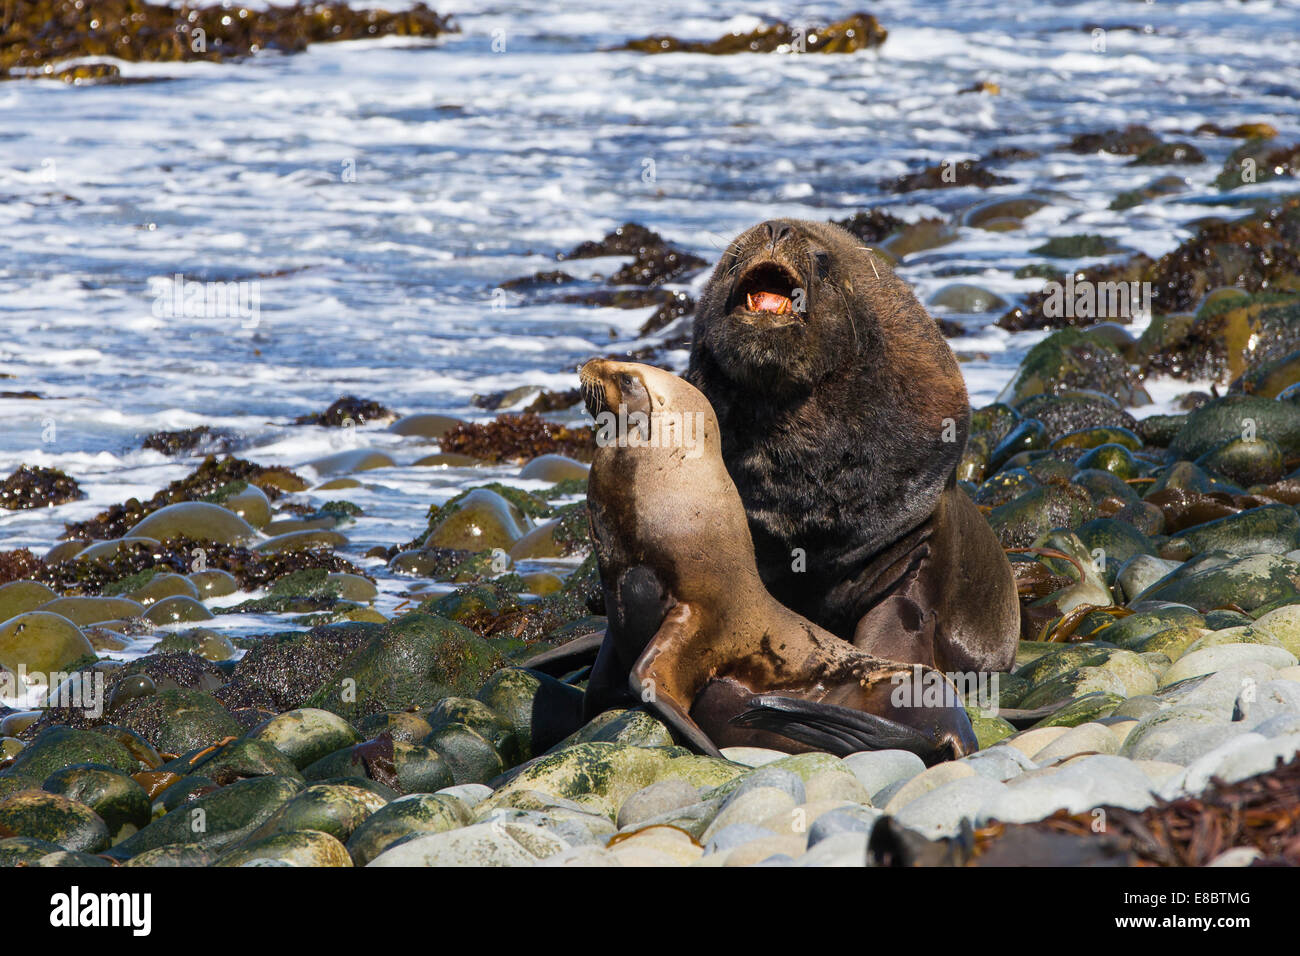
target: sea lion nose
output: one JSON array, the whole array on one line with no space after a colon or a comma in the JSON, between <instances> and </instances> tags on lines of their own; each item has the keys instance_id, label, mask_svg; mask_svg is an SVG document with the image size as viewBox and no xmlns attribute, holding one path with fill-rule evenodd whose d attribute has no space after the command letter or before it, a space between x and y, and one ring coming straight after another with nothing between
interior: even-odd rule
<instances>
[{"instance_id":1,"label":"sea lion nose","mask_svg":"<svg viewBox=\"0 0 1300 956\"><path fill-rule=\"evenodd\" d=\"M787 238L793 233L793 227L789 222L781 220L770 220L763 224L769 237L769 245L774 251L779 242Z\"/></svg>"}]
</instances>

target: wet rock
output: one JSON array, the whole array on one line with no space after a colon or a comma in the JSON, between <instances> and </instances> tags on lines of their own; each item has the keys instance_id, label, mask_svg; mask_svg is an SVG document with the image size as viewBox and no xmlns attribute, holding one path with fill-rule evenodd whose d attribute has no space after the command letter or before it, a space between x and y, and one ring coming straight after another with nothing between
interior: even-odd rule
<instances>
[{"instance_id":1,"label":"wet rock","mask_svg":"<svg viewBox=\"0 0 1300 956\"><path fill-rule=\"evenodd\" d=\"M198 846L183 844L171 844L142 852L121 864L128 867L207 867L218 857L216 852Z\"/></svg>"},{"instance_id":2,"label":"wet rock","mask_svg":"<svg viewBox=\"0 0 1300 956\"><path fill-rule=\"evenodd\" d=\"M664 747L673 745L672 735L664 724L645 710L637 708L628 710L612 709L601 714L552 749L558 749L580 743L599 741L642 747Z\"/></svg>"},{"instance_id":3,"label":"wet rock","mask_svg":"<svg viewBox=\"0 0 1300 956\"><path fill-rule=\"evenodd\" d=\"M0 771L0 778L7 777L30 781L33 787L37 787L52 774L66 767L82 764L98 764L117 771L131 774L147 769L147 765L121 743L108 734L108 728L101 728L101 732L52 726L41 731L19 754L13 763Z\"/></svg>"},{"instance_id":4,"label":"wet rock","mask_svg":"<svg viewBox=\"0 0 1300 956\"><path fill-rule=\"evenodd\" d=\"M170 633L161 639L154 649L161 653L173 652L184 653L193 653L207 660L214 661L223 661L233 659L237 654L237 649L228 637L210 629L199 628L186 631Z\"/></svg>"},{"instance_id":5,"label":"wet rock","mask_svg":"<svg viewBox=\"0 0 1300 956\"><path fill-rule=\"evenodd\" d=\"M1124 406L1138 404L1147 399L1138 378L1115 348L1102 340L1086 336L1077 330L1061 329L1033 347L1022 362L1019 370L998 399L1015 406L1036 395L1060 393L1076 389L1094 389L1112 397ZM1031 411L1021 408L1022 414L1033 415Z\"/></svg>"},{"instance_id":6,"label":"wet rock","mask_svg":"<svg viewBox=\"0 0 1300 956\"><path fill-rule=\"evenodd\" d=\"M520 760L526 760L555 746L581 724L582 694L579 689L537 672L509 668L498 671L490 677L478 693L477 698L505 720L512 730Z\"/></svg>"},{"instance_id":7,"label":"wet rock","mask_svg":"<svg viewBox=\"0 0 1300 956\"><path fill-rule=\"evenodd\" d=\"M1000 231L998 224L1011 220L1017 223L1049 204L1045 199L1032 196L1021 196L993 199L977 204L963 214L961 224L972 227Z\"/></svg>"},{"instance_id":8,"label":"wet rock","mask_svg":"<svg viewBox=\"0 0 1300 956\"><path fill-rule=\"evenodd\" d=\"M449 416L437 414L422 413L402 417L389 426L389 431L399 435L435 439L439 439L458 426L464 424L463 420Z\"/></svg>"},{"instance_id":9,"label":"wet rock","mask_svg":"<svg viewBox=\"0 0 1300 956\"><path fill-rule=\"evenodd\" d=\"M169 572L146 573L150 576L142 585L118 592L117 587L112 586L105 588L105 596L112 596L120 594L147 607L159 601L172 596L181 595L197 600L199 596L198 587L189 579L181 575ZM135 581L129 578L117 583L122 586Z\"/></svg>"},{"instance_id":10,"label":"wet rock","mask_svg":"<svg viewBox=\"0 0 1300 956\"><path fill-rule=\"evenodd\" d=\"M161 769L184 774L200 774L219 786L224 786L237 780L262 776L281 776L287 779L300 779L300 775L291 760L271 745L260 740L244 737L183 755L164 765Z\"/></svg>"},{"instance_id":11,"label":"wet rock","mask_svg":"<svg viewBox=\"0 0 1300 956\"><path fill-rule=\"evenodd\" d=\"M59 598L41 606L40 611L61 616L79 626L143 616L145 609L139 602L119 597L83 597L75 596Z\"/></svg>"},{"instance_id":12,"label":"wet rock","mask_svg":"<svg viewBox=\"0 0 1300 956\"><path fill-rule=\"evenodd\" d=\"M40 467L24 466L20 467L0 483L0 508L11 510L20 510L55 506L86 497L74 479L59 470Z\"/></svg>"},{"instance_id":13,"label":"wet rock","mask_svg":"<svg viewBox=\"0 0 1300 956\"><path fill-rule=\"evenodd\" d=\"M485 462L518 461L530 460L544 454L560 454L580 460L589 460L594 449L594 434L589 427L570 427L549 422L534 413L502 415L487 424L464 424L448 432L442 439L442 451L468 455Z\"/></svg>"},{"instance_id":14,"label":"wet rock","mask_svg":"<svg viewBox=\"0 0 1300 956\"><path fill-rule=\"evenodd\" d=\"M539 860L567 849L568 844L559 837L539 827L521 823L492 822L479 824L446 832L418 836L389 848L374 858L368 866L533 866Z\"/></svg>"},{"instance_id":15,"label":"wet rock","mask_svg":"<svg viewBox=\"0 0 1300 956\"><path fill-rule=\"evenodd\" d=\"M884 184L884 188L897 193L904 193L919 190L954 188L969 186L984 188L1013 183L1013 179L993 173L982 162L975 160L964 160L956 163L949 161L898 177L891 183Z\"/></svg>"},{"instance_id":16,"label":"wet rock","mask_svg":"<svg viewBox=\"0 0 1300 956\"><path fill-rule=\"evenodd\" d=\"M1248 612L1274 602L1300 600L1300 563L1279 555L1261 554L1236 557L1220 554L1209 554L1185 563L1172 573L1151 585L1137 596L1135 601L1157 600L1188 605L1203 613L1218 607L1233 605Z\"/></svg>"},{"instance_id":17,"label":"wet rock","mask_svg":"<svg viewBox=\"0 0 1300 956\"><path fill-rule=\"evenodd\" d=\"M725 782L740 773L740 768L715 759L691 755L677 749L647 749L592 741L546 755L529 765L484 803L484 809L505 805L512 794L520 790L536 790L577 803L587 810L615 819L618 809L631 794L654 782L677 777L695 786L710 786Z\"/></svg>"},{"instance_id":18,"label":"wet rock","mask_svg":"<svg viewBox=\"0 0 1300 956\"><path fill-rule=\"evenodd\" d=\"M329 754L357 743L361 739L355 729L340 717L326 710L301 708L280 714L266 721L249 732L249 738L262 741L271 745L290 759L295 767L300 770Z\"/></svg>"},{"instance_id":19,"label":"wet rock","mask_svg":"<svg viewBox=\"0 0 1300 956\"><path fill-rule=\"evenodd\" d=\"M231 484L229 493L209 496L208 500L224 507L241 517L253 528L260 529L268 524L272 518L270 498L256 485L243 482ZM242 489L237 484L243 484Z\"/></svg>"},{"instance_id":20,"label":"wet rock","mask_svg":"<svg viewBox=\"0 0 1300 956\"><path fill-rule=\"evenodd\" d=\"M1278 358L1266 359L1252 366L1248 366L1230 385L1230 391L1256 395L1265 398L1282 397L1293 402L1300 398L1300 349Z\"/></svg>"},{"instance_id":21,"label":"wet rock","mask_svg":"<svg viewBox=\"0 0 1300 956\"><path fill-rule=\"evenodd\" d=\"M310 43L393 35L435 37L456 27L421 3L393 14L379 9L354 9L341 2L328 2L312 7L294 6L247 10L235 19L219 3L180 11L167 5L110 0L93 11L59 3L36 3L22 16L13 17L7 29L7 42L0 58L0 75L50 64L71 58L99 55L110 49L114 57L134 62L192 60L220 61L269 49L290 53L303 51ZM119 75L113 64L89 65L64 70L68 82Z\"/></svg>"},{"instance_id":22,"label":"wet rock","mask_svg":"<svg viewBox=\"0 0 1300 956\"><path fill-rule=\"evenodd\" d=\"M131 701L115 712L114 719L128 729L137 733L160 751L178 754L206 747L228 737L239 737L244 730L235 718L207 693L195 690L173 689Z\"/></svg>"},{"instance_id":23,"label":"wet rock","mask_svg":"<svg viewBox=\"0 0 1300 956\"><path fill-rule=\"evenodd\" d=\"M190 475L171 483L146 502L131 499L120 505L116 505L88 520L67 525L67 537L99 539L120 538L145 516L173 503L198 500L213 494L237 481L245 481L258 485L273 500L286 491L305 491L308 485L300 477L284 468L262 466L229 456L221 460L209 455Z\"/></svg>"},{"instance_id":24,"label":"wet rock","mask_svg":"<svg viewBox=\"0 0 1300 956\"><path fill-rule=\"evenodd\" d=\"M84 657L94 655L94 649L78 627L61 614L44 611L31 611L14 617L0 624L0 666L16 673L22 668L29 672L49 673L63 668Z\"/></svg>"},{"instance_id":25,"label":"wet rock","mask_svg":"<svg viewBox=\"0 0 1300 956\"><path fill-rule=\"evenodd\" d=\"M230 708L263 704L270 710L281 712L300 707L316 688L337 671L341 664L378 634L379 628L372 624L323 625L305 633L292 633L266 636L250 649L236 666L233 678L215 695Z\"/></svg>"},{"instance_id":26,"label":"wet rock","mask_svg":"<svg viewBox=\"0 0 1300 956\"><path fill-rule=\"evenodd\" d=\"M539 456L528 462L519 473L519 478L545 481L554 483L570 479L586 480L590 467L565 455L548 454Z\"/></svg>"},{"instance_id":27,"label":"wet rock","mask_svg":"<svg viewBox=\"0 0 1300 956\"><path fill-rule=\"evenodd\" d=\"M210 426L204 425L186 429L169 431L162 430L149 434L142 440L141 448L148 450L153 450L170 457L187 456L199 453L225 453L233 450L236 444L233 436L226 432L215 430Z\"/></svg>"},{"instance_id":28,"label":"wet rock","mask_svg":"<svg viewBox=\"0 0 1300 956\"><path fill-rule=\"evenodd\" d=\"M425 740L425 745L433 749L443 758L451 772L454 784L483 783L500 775L506 768L501 756L491 742L467 725L459 723L446 723L434 730Z\"/></svg>"},{"instance_id":29,"label":"wet rock","mask_svg":"<svg viewBox=\"0 0 1300 956\"><path fill-rule=\"evenodd\" d=\"M471 631L449 620L422 613L412 613L383 625L369 643L352 656L303 703L308 707L325 708L349 720L386 710L398 710L415 705L430 706L444 696L472 696L486 677L502 663L500 651Z\"/></svg>"},{"instance_id":30,"label":"wet rock","mask_svg":"<svg viewBox=\"0 0 1300 956\"><path fill-rule=\"evenodd\" d=\"M1142 338L1142 366L1145 371L1198 380L1210 379L1221 384L1234 383L1236 391L1272 398L1294 373L1295 364L1291 356L1300 346L1300 331L1296 331L1300 308L1300 296L1267 291L1250 295L1238 289L1211 292L1194 316L1179 313L1154 321ZM1300 260L1296 260L1294 272L1300 272Z\"/></svg>"},{"instance_id":31,"label":"wet rock","mask_svg":"<svg viewBox=\"0 0 1300 956\"><path fill-rule=\"evenodd\" d=\"M1171 142L1148 147L1140 152L1128 165L1133 166L1168 165L1193 165L1205 162L1205 155L1191 143Z\"/></svg>"},{"instance_id":32,"label":"wet rock","mask_svg":"<svg viewBox=\"0 0 1300 956\"><path fill-rule=\"evenodd\" d=\"M220 855L211 865L222 867L278 865L321 867L352 867L352 861L343 844L332 835L312 829L278 833L243 844Z\"/></svg>"},{"instance_id":33,"label":"wet rock","mask_svg":"<svg viewBox=\"0 0 1300 956\"><path fill-rule=\"evenodd\" d=\"M59 596L47 586L39 582L28 580L15 580L0 586L0 622L4 622L19 614L34 610Z\"/></svg>"},{"instance_id":34,"label":"wet rock","mask_svg":"<svg viewBox=\"0 0 1300 956\"><path fill-rule=\"evenodd\" d=\"M1247 436L1267 439L1275 443L1287 455L1300 454L1300 407L1257 397L1232 395L1206 405L1190 414L1184 426L1170 445L1170 454L1187 459L1195 459L1216 449L1224 444Z\"/></svg>"},{"instance_id":35,"label":"wet rock","mask_svg":"<svg viewBox=\"0 0 1300 956\"><path fill-rule=\"evenodd\" d=\"M300 416L294 420L294 424L312 424L330 427L349 427L366 424L368 422L390 420L395 417L393 412L377 402L346 395L335 401L323 413Z\"/></svg>"},{"instance_id":36,"label":"wet rock","mask_svg":"<svg viewBox=\"0 0 1300 956\"><path fill-rule=\"evenodd\" d=\"M467 727L489 744L508 767L522 760L514 729L508 720L477 699L454 697L447 697L438 702L428 713L426 723L429 729L421 741L439 750L438 737L444 729Z\"/></svg>"},{"instance_id":37,"label":"wet rock","mask_svg":"<svg viewBox=\"0 0 1300 956\"><path fill-rule=\"evenodd\" d=\"M155 603L145 611L144 617L157 625L208 620L215 616L195 599L185 595L173 595Z\"/></svg>"},{"instance_id":38,"label":"wet rock","mask_svg":"<svg viewBox=\"0 0 1300 956\"><path fill-rule=\"evenodd\" d=\"M1226 191L1248 183L1266 182L1281 176L1296 176L1300 170L1300 144L1284 145L1272 138L1277 135L1275 129L1268 138L1252 138L1234 150L1225 161L1223 170L1214 182L1217 187Z\"/></svg>"},{"instance_id":39,"label":"wet rock","mask_svg":"<svg viewBox=\"0 0 1300 956\"><path fill-rule=\"evenodd\" d=\"M143 852L172 844L196 844L205 849L219 851L246 838L300 790L300 784L296 780L267 776L243 780L215 790L177 808L154 820L139 832L108 850L108 856L124 861Z\"/></svg>"},{"instance_id":40,"label":"wet rock","mask_svg":"<svg viewBox=\"0 0 1300 956\"><path fill-rule=\"evenodd\" d=\"M888 33L873 16L859 13L838 22L805 30L777 21L746 33L732 33L714 41L688 41L665 35L658 35L628 42L624 48L645 53L685 52L718 55L738 53L779 52L785 53L800 52L848 53L881 45Z\"/></svg>"},{"instance_id":41,"label":"wet rock","mask_svg":"<svg viewBox=\"0 0 1300 956\"><path fill-rule=\"evenodd\" d=\"M1129 209L1160 198L1185 192L1188 187L1187 181L1181 176L1169 175L1158 177L1140 188L1119 192L1110 204L1109 209L1120 211Z\"/></svg>"},{"instance_id":42,"label":"wet rock","mask_svg":"<svg viewBox=\"0 0 1300 956\"><path fill-rule=\"evenodd\" d=\"M959 231L945 220L926 218L908 224L880 245L876 253L899 259L916 252L940 247L956 241L959 237Z\"/></svg>"},{"instance_id":43,"label":"wet rock","mask_svg":"<svg viewBox=\"0 0 1300 956\"><path fill-rule=\"evenodd\" d=\"M221 544L238 545L256 537L256 531L245 521L233 512L217 505L199 501L189 501L166 506L153 512L129 529L129 535L151 537L161 541L182 537L213 541Z\"/></svg>"},{"instance_id":44,"label":"wet rock","mask_svg":"<svg viewBox=\"0 0 1300 956\"><path fill-rule=\"evenodd\" d=\"M1066 258L1070 259L1103 256L1109 255L1119 250L1118 244L1109 237L1093 234L1052 237L1039 246L1029 250L1030 254L1054 258Z\"/></svg>"},{"instance_id":45,"label":"wet rock","mask_svg":"<svg viewBox=\"0 0 1300 956\"><path fill-rule=\"evenodd\" d=\"M358 787L335 784L318 784L306 787L274 812L248 839L253 843L275 835L305 830L325 833L342 842L347 842L353 834L370 816L388 803L383 797Z\"/></svg>"},{"instance_id":46,"label":"wet rock","mask_svg":"<svg viewBox=\"0 0 1300 956\"><path fill-rule=\"evenodd\" d=\"M438 833L460 828L472 822L472 817L460 801L444 794L412 794L396 800L377 810L358 826L347 842L347 848L356 866L364 866L385 850L416 835Z\"/></svg>"},{"instance_id":47,"label":"wet rock","mask_svg":"<svg viewBox=\"0 0 1300 956\"><path fill-rule=\"evenodd\" d=\"M1204 468L1217 473L1242 486L1272 483L1278 481L1284 474L1284 456L1277 444L1266 439L1256 438L1250 440L1236 438L1199 457L1195 463Z\"/></svg>"},{"instance_id":48,"label":"wet rock","mask_svg":"<svg viewBox=\"0 0 1300 956\"><path fill-rule=\"evenodd\" d=\"M427 746L396 740L388 733L382 733L373 739L327 756L306 768L303 773L307 780L319 782L336 778L348 782L352 779L376 781L400 794L435 792L454 783L451 765L435 750Z\"/></svg>"},{"instance_id":49,"label":"wet rock","mask_svg":"<svg viewBox=\"0 0 1300 956\"><path fill-rule=\"evenodd\" d=\"M89 764L80 764L59 770L49 776L42 784L43 791L60 796L89 808L105 823L110 843L120 842L148 824L151 819L151 806L149 797L139 783L124 773Z\"/></svg>"},{"instance_id":50,"label":"wet rock","mask_svg":"<svg viewBox=\"0 0 1300 956\"><path fill-rule=\"evenodd\" d=\"M424 541L428 547L464 550L475 552L497 548L508 550L528 532L526 520L510 502L500 495L486 488L475 488L452 508L445 508L442 518L431 530Z\"/></svg>"},{"instance_id":51,"label":"wet rock","mask_svg":"<svg viewBox=\"0 0 1300 956\"><path fill-rule=\"evenodd\" d=\"M1064 148L1070 152L1081 153L1105 152L1118 155L1136 155L1162 144L1159 136L1146 127L1139 125L1131 125L1122 129L1112 129L1101 132L1076 134Z\"/></svg>"},{"instance_id":52,"label":"wet rock","mask_svg":"<svg viewBox=\"0 0 1300 956\"><path fill-rule=\"evenodd\" d=\"M954 312L965 313L983 313L1007 307L1005 300L984 288L974 285L962 283L953 283L945 286L935 292L927 301L930 306L944 308Z\"/></svg>"},{"instance_id":53,"label":"wet rock","mask_svg":"<svg viewBox=\"0 0 1300 956\"><path fill-rule=\"evenodd\" d=\"M396 465L395 459L385 452L374 449L359 448L342 451L312 461L307 464L321 477L325 477L391 467Z\"/></svg>"},{"instance_id":54,"label":"wet rock","mask_svg":"<svg viewBox=\"0 0 1300 956\"><path fill-rule=\"evenodd\" d=\"M193 572L188 575L188 579L195 585L200 599L224 596L238 592L238 583L233 575L225 571L213 569Z\"/></svg>"},{"instance_id":55,"label":"wet rock","mask_svg":"<svg viewBox=\"0 0 1300 956\"><path fill-rule=\"evenodd\" d=\"M845 219L831 221L867 244L876 244L906 225L906 221L895 216L881 209L871 209L860 211Z\"/></svg>"},{"instance_id":56,"label":"wet rock","mask_svg":"<svg viewBox=\"0 0 1300 956\"><path fill-rule=\"evenodd\" d=\"M1182 530L1176 538L1170 539L1162 552L1163 556L1184 559L1206 551L1221 550L1240 555L1269 553L1283 555L1300 547L1300 518L1295 509L1287 505L1276 504L1249 509L1233 515Z\"/></svg>"},{"instance_id":57,"label":"wet rock","mask_svg":"<svg viewBox=\"0 0 1300 956\"><path fill-rule=\"evenodd\" d=\"M0 800L0 833L45 841L65 850L95 854L109 848L110 833L104 821L89 807L63 796L38 790L24 790Z\"/></svg>"},{"instance_id":58,"label":"wet rock","mask_svg":"<svg viewBox=\"0 0 1300 956\"><path fill-rule=\"evenodd\" d=\"M1004 548L1027 547L1038 537L1055 528L1074 528L1093 518L1095 513L1090 497L1083 489L1068 485L1036 488L1008 503L995 508L987 517Z\"/></svg>"}]
</instances>

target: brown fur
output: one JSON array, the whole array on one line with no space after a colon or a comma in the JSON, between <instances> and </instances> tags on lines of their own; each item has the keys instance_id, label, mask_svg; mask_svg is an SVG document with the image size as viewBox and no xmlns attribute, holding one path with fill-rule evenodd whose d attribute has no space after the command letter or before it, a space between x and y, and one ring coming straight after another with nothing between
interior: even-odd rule
<instances>
[{"instance_id":1,"label":"brown fur","mask_svg":"<svg viewBox=\"0 0 1300 956\"><path fill-rule=\"evenodd\" d=\"M944 708L896 707L889 701L896 684L916 679L922 669L863 653L773 600L759 577L743 504L722 462L717 420L704 396L684 380L649 366L594 360L581 369L583 388L591 412L644 411L653 417L676 413L697 414L703 425L697 455L684 447L624 447L598 441L588 487L588 504L610 622L588 689L590 714L612 704L645 700L690 742L707 753L722 745L752 744L800 751L808 747L769 732L738 726L733 721L756 695L771 694L877 714L933 737L937 751L959 755L974 746L969 722L959 704Z\"/></svg>"}]
</instances>

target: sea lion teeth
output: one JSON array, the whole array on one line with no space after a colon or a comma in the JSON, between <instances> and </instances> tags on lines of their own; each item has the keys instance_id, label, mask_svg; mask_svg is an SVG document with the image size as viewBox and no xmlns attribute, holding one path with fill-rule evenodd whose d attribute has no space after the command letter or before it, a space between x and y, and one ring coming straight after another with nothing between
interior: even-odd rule
<instances>
[{"instance_id":1,"label":"sea lion teeth","mask_svg":"<svg viewBox=\"0 0 1300 956\"><path fill-rule=\"evenodd\" d=\"M608 619L584 697L584 718L589 720L607 708L643 703L669 724L681 741L713 757L725 746L762 746L790 751L827 750L842 756L865 749L905 748L931 762L965 755L977 747L970 721L951 683L934 669L866 654L776 602L761 583L742 501L723 464L717 419L706 398L686 381L655 367L597 359L582 366L582 381L603 383L608 403L622 405L631 397L654 416L699 422L690 454L656 443L610 443L597 445L589 478L588 507ZM538 664L553 667L575 660L568 652L540 656ZM951 691L938 702L920 692L925 681Z\"/></svg>"},{"instance_id":2,"label":"sea lion teeth","mask_svg":"<svg viewBox=\"0 0 1300 956\"><path fill-rule=\"evenodd\" d=\"M760 293L747 293L747 308L752 312L769 312L781 315L791 313L793 309L791 300L787 297L776 293L760 292Z\"/></svg>"},{"instance_id":3,"label":"sea lion teeth","mask_svg":"<svg viewBox=\"0 0 1300 956\"><path fill-rule=\"evenodd\" d=\"M828 223L775 219L748 230L731 243L697 302L688 380L706 395L723 430L723 457L746 508L762 581L778 601L836 635L882 658L913 661L950 672L1004 671L1012 665L1019 633L1019 604L1009 564L987 522L954 480L969 429L969 401L960 368L938 328L906 284L847 232ZM801 288L799 321L806 334L794 338L773 313L774 292L791 294ZM743 300L752 312L732 314Z\"/></svg>"}]
</instances>

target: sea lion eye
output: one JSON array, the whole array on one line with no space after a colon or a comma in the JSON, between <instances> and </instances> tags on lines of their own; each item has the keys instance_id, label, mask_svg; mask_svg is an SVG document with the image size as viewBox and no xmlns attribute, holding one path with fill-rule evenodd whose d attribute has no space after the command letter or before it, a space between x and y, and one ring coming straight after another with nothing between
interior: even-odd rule
<instances>
[{"instance_id":1,"label":"sea lion eye","mask_svg":"<svg viewBox=\"0 0 1300 956\"><path fill-rule=\"evenodd\" d=\"M818 251L813 254L814 263L818 277L824 279L829 275L831 258L829 253L824 251Z\"/></svg>"},{"instance_id":2,"label":"sea lion eye","mask_svg":"<svg viewBox=\"0 0 1300 956\"><path fill-rule=\"evenodd\" d=\"M628 374L622 374L620 377L620 385L623 387L630 387L634 384L634 380L632 376Z\"/></svg>"}]
</instances>

